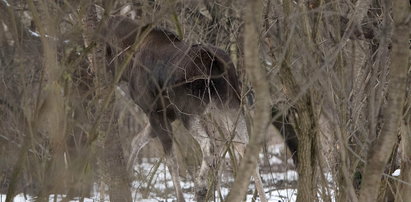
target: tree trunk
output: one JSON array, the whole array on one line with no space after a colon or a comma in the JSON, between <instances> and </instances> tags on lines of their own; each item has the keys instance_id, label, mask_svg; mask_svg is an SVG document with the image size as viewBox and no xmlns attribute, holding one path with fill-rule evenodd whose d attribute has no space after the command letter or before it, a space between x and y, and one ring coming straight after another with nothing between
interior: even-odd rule
<instances>
[{"instance_id":1,"label":"tree trunk","mask_svg":"<svg viewBox=\"0 0 411 202\"><path fill-rule=\"evenodd\" d=\"M381 176L384 170L384 168L389 158L398 133L399 124L401 120L406 88L406 79L408 68L409 46L407 42L409 40L410 28L410 21L408 16L411 11L410 5L408 1L393 1L393 8L394 28L392 40L392 52L391 63L389 72L390 80L387 91L388 93L388 101L383 110L383 124L381 133L374 142L370 149L366 164L365 171L363 175L364 178L361 184L360 196L359 201L370 202L375 201L378 195L377 193L381 180ZM392 1L386 0L384 4L389 5Z\"/></svg>"},{"instance_id":2,"label":"tree trunk","mask_svg":"<svg viewBox=\"0 0 411 202\"><path fill-rule=\"evenodd\" d=\"M408 116L406 117L404 122L400 125L402 125L401 135L402 133L401 149L402 147L401 168L400 166L401 173L400 177L402 181L409 182L407 183L411 182L411 123L411 113L409 112L408 111ZM405 184L401 182L397 182L399 183L399 188L397 192L395 200L396 202L400 202L405 201L411 198L411 187L409 184Z\"/></svg>"},{"instance_id":3,"label":"tree trunk","mask_svg":"<svg viewBox=\"0 0 411 202\"><path fill-rule=\"evenodd\" d=\"M407 98L407 103L404 109L407 110L407 114L405 114L404 120L401 125L401 144L400 144L402 152L401 160L401 164L400 168L401 172L400 179L406 182L411 182L411 110L410 112L411 104L411 89L408 87ZM411 198L411 186L407 184L401 183L403 182L399 182L399 187L397 192L395 201L400 202L405 201ZM407 87L411 86L411 71L408 74L408 78ZM411 65L411 61L408 64L409 67ZM408 59L411 60L411 58Z\"/></svg>"},{"instance_id":4,"label":"tree trunk","mask_svg":"<svg viewBox=\"0 0 411 202\"><path fill-rule=\"evenodd\" d=\"M295 117L296 123L296 128L298 135L298 148L297 153L298 163L297 168L299 176L298 181L298 190L297 201L314 201L316 192L315 168L316 164L316 139L318 134L317 121L318 120L315 114L314 107L312 102L310 93L306 92L295 104L295 112L299 115ZM297 85L288 65L284 64L283 65L280 70L280 78L288 93L287 95L291 98L297 97L300 92L299 86Z\"/></svg>"},{"instance_id":5,"label":"tree trunk","mask_svg":"<svg viewBox=\"0 0 411 202\"><path fill-rule=\"evenodd\" d=\"M127 169L120 137L118 133L118 126L116 122L116 113L114 107L115 97L112 92L114 87L113 83L114 79L106 72L105 63L105 46L104 41L95 39L94 33L96 33L98 24L97 13L93 0L87 7L85 22L86 32L85 39L86 45L90 45L93 41L97 44L88 57L90 62L90 70L95 74L94 83L96 89L99 89L95 94L96 99L99 100L99 105L97 108L97 119L95 122L94 130L90 132L91 136L88 142L92 145L97 144L93 141L101 139L103 142L101 150L99 153L101 161L101 166L103 174L102 180L109 186L110 201L121 202L131 202L132 200L130 189L130 178ZM102 134L106 134L104 138L100 137ZM108 8L110 5L106 5Z\"/></svg>"},{"instance_id":6,"label":"tree trunk","mask_svg":"<svg viewBox=\"0 0 411 202\"><path fill-rule=\"evenodd\" d=\"M268 126L270 118L269 93L269 89L265 71L260 65L258 44L259 40L259 35L258 28L261 24L262 2L257 0L253 1L246 1L244 16L245 27L244 38L245 54L245 62L246 72L252 84L255 91L256 108L250 138L249 144L247 145L245 153L240 163L239 169L233 186L228 196L226 201L231 202L237 202L242 200L247 192L247 190L251 174L255 172L260 149L263 144L267 126Z\"/></svg>"},{"instance_id":7,"label":"tree trunk","mask_svg":"<svg viewBox=\"0 0 411 202\"><path fill-rule=\"evenodd\" d=\"M57 44L53 37L58 37L58 18L52 18L51 16L55 15L56 8L52 5L48 5L41 1L36 3L30 0L29 5L30 9L33 14L33 19L40 33L43 55L44 75L39 85L40 90L38 96L38 102L35 104L32 117L29 117L29 121L33 123L33 127L35 131L47 135L50 141L50 148L51 158L46 161L46 167L43 171L44 176L41 180L41 188L38 195L38 201L47 200L49 194L63 188L64 183L58 183L62 180L66 180L64 176L68 173L64 166L65 138L66 138L65 123L65 103L63 95L63 88L60 82L61 78L62 68L58 61L57 52Z\"/></svg>"},{"instance_id":8,"label":"tree trunk","mask_svg":"<svg viewBox=\"0 0 411 202\"><path fill-rule=\"evenodd\" d=\"M299 175L298 180L298 186L297 201L315 201L316 195L316 176L315 172L317 160L316 148L316 144L318 133L318 128L317 124L318 118L315 113L315 107L312 101L313 92L309 89L305 92L301 92L302 90L293 75L290 64L291 64L291 58L293 55L292 45L289 45L290 49L286 50L285 58L282 62L279 72L279 76L285 92L286 96L295 103L293 106L295 110L293 114L295 122L295 129L298 135L298 144L297 157L298 161L297 170ZM304 28L305 39L309 41L309 49L310 53L314 47L315 39L312 34L313 31L309 22L308 16L304 16L302 24ZM287 17L291 17L293 8L292 4L284 4L284 9ZM305 5L301 5L303 12L301 13L306 13ZM291 25L290 21L286 21L287 26ZM286 30L290 32L292 30Z\"/></svg>"}]
</instances>

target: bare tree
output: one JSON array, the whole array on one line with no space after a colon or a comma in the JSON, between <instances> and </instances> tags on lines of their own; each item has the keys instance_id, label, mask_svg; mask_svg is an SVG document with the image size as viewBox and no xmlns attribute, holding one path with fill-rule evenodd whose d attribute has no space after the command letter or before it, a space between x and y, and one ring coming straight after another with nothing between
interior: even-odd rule
<instances>
[{"instance_id":1,"label":"bare tree","mask_svg":"<svg viewBox=\"0 0 411 202\"><path fill-rule=\"evenodd\" d=\"M380 182L381 175L392 151L399 130L398 130L403 117L402 112L404 105L405 96L409 57L409 45L403 42L408 40L411 32L410 25L409 14L411 10L411 5L407 2L403 1L401 2L392 2L393 14L394 22L392 44L392 56L389 73L390 79L388 86L388 99L387 104L383 110L383 124L381 133L373 143L368 154L364 175L364 179L361 184L360 201L375 201L377 195L373 193L377 192ZM389 8L391 1L384 1L387 8Z\"/></svg>"},{"instance_id":2,"label":"bare tree","mask_svg":"<svg viewBox=\"0 0 411 202\"><path fill-rule=\"evenodd\" d=\"M206 200L242 201L246 197L256 199L258 191L273 194L280 188L296 191L292 196L298 201L404 201L410 198L410 66L410 5L408 1L369 0L239 1L156 0L142 1L118 0L89 1L1 0L0 5L0 187L0 193L7 193L7 202L20 193L35 197L37 201L47 201L52 194L55 200L62 194L63 202L96 194L92 187L97 182L100 200L131 201L136 197L157 197L183 200L196 194L187 183L182 186L177 197L164 176L164 182L156 181L156 175L165 173L162 159L164 154L157 143L149 143L137 156L133 156L136 141L144 131L148 119L131 98L120 78L124 71L107 71L112 63L124 68L145 57L132 57L144 37L136 36L128 47L119 48L115 54L107 52L107 44L113 45L113 36L103 37L101 27L107 25L107 19L116 16L127 19L144 29L158 29L171 34L188 47L208 43L230 56L235 66L231 69L240 75L240 105L251 128L249 145L239 167L232 142L222 138L230 132L223 130L221 120L210 118L203 130L218 135L205 140L218 149L202 155L215 158L214 166L201 165L203 144L199 146L181 122L172 124L176 154L180 177L175 172L173 180L201 184L207 192ZM293 155L286 155L279 165L270 161L276 157L268 143L281 141L279 136L268 136L278 129ZM298 181L272 179L275 172L298 172ZM126 161L129 157L145 164L134 165L143 170L149 165L154 168L146 173L138 169L127 170ZM251 175L258 176L255 167L259 165L264 183L249 186ZM195 174L200 168L211 171L198 178ZM129 29L109 27L127 35ZM402 170L398 177L391 174L398 169ZM207 116L222 115L211 110ZM223 189L231 190L227 197ZM262 145L265 149L259 156ZM294 161L286 161L291 156Z\"/></svg>"},{"instance_id":3,"label":"bare tree","mask_svg":"<svg viewBox=\"0 0 411 202\"><path fill-rule=\"evenodd\" d=\"M256 172L257 158L262 146L270 116L269 97L269 91L268 84L265 79L265 74L258 61L259 56L258 52L259 30L262 20L260 14L262 10L262 1L248 1L245 5L247 9L244 10L244 21L245 25L244 36L244 46L247 47L244 51L246 72L255 90L256 108L256 114L253 120L253 125L251 130L250 141L246 148L246 152L241 161L238 172L242 175L237 175L233 187L228 196L227 201L239 201L243 198L252 173Z\"/></svg>"},{"instance_id":4,"label":"bare tree","mask_svg":"<svg viewBox=\"0 0 411 202\"><path fill-rule=\"evenodd\" d=\"M98 89L95 96L101 101L97 108L96 119L90 135L89 143L93 148L93 144L98 144L98 139L103 139L99 149L101 161L100 166L103 173L102 181L108 185L109 189L110 200L115 201L121 201L128 202L132 201L130 189L131 184L129 174L126 167L126 162L123 151L123 147L121 143L121 137L118 130L117 119L118 115L114 108L115 98L113 92L115 88L115 81L111 74L106 71L106 48L105 44L107 39L103 40L95 33L101 32L101 24L97 18L96 1L90 1L86 7L85 24L85 41L87 46L95 45L88 57L90 64L90 72L95 75L94 82L94 86ZM105 1L105 13L108 15L112 6L112 1ZM103 135L105 137L97 137Z\"/></svg>"}]
</instances>

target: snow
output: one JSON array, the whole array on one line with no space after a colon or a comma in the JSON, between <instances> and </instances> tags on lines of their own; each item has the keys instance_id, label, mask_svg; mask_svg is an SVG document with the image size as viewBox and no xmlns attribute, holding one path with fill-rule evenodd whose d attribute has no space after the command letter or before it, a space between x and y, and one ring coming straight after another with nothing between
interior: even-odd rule
<instances>
[{"instance_id":1,"label":"snow","mask_svg":"<svg viewBox=\"0 0 411 202\"><path fill-rule=\"evenodd\" d=\"M32 36L36 37L40 37L40 34L29 29L28 31Z\"/></svg>"},{"instance_id":2,"label":"snow","mask_svg":"<svg viewBox=\"0 0 411 202\"><path fill-rule=\"evenodd\" d=\"M27 201L25 198L23 194L20 194L16 196L13 201L16 202L20 202L31 201L32 199L31 197L27 196ZM1 202L5 202L6 198L6 195L0 195L0 200Z\"/></svg>"},{"instance_id":3,"label":"snow","mask_svg":"<svg viewBox=\"0 0 411 202\"><path fill-rule=\"evenodd\" d=\"M392 176L395 176L396 177L400 175L400 169L395 170L392 174Z\"/></svg>"},{"instance_id":4,"label":"snow","mask_svg":"<svg viewBox=\"0 0 411 202\"><path fill-rule=\"evenodd\" d=\"M268 200L270 202L291 202L296 201L297 194L295 189L281 189L273 191L269 194L267 194ZM132 201L147 202L170 201L170 202L176 200L175 198L171 198L167 199L162 198L142 199L138 197L137 197ZM27 201L24 197L23 194L19 194L14 198L13 202L27 202L35 200L29 196L27 196ZM93 197L95 198L85 198L84 201L87 202L95 202L100 201L98 197ZM184 194L186 201L195 201L193 195L189 194ZM6 195L0 195L1 202L5 202L6 200ZM250 194L248 195L247 196L247 201L252 201L253 196ZM57 199L57 201L61 201L64 196L59 195ZM49 201L51 202L54 200L54 196L50 196ZM80 200L78 199L74 199L76 200L72 200L69 202L76 202ZM223 193L225 196L228 192L229 191L224 191ZM220 202L219 198L216 198L216 202ZM258 197L256 201L260 201Z\"/></svg>"},{"instance_id":5,"label":"snow","mask_svg":"<svg viewBox=\"0 0 411 202\"><path fill-rule=\"evenodd\" d=\"M283 150L284 152L285 147L284 144L278 144L274 145L270 147L270 151L275 155L280 155Z\"/></svg>"},{"instance_id":6,"label":"snow","mask_svg":"<svg viewBox=\"0 0 411 202\"><path fill-rule=\"evenodd\" d=\"M270 165L275 164L280 164L284 162L279 158L278 158L275 156L273 156L273 157L269 159L269 161Z\"/></svg>"},{"instance_id":7,"label":"snow","mask_svg":"<svg viewBox=\"0 0 411 202\"><path fill-rule=\"evenodd\" d=\"M134 167L136 179L132 184L132 191L133 201L146 202L159 202L157 201L171 202L176 200L175 196L174 187L171 178L170 172L169 172L164 159L156 158L144 158ZM261 176L263 180L266 196L269 202L292 202L296 201L296 191L295 187L292 187L289 182L294 182L294 185L298 177L296 171L284 169L284 172L277 170L274 172L261 172ZM223 173L221 180L221 187L219 190L224 199L222 200L217 191L214 195L215 199L210 201L220 202L226 198L230 190L230 185L234 180L231 173ZM195 201L194 190L194 182L188 175L186 179L182 177L180 183L183 190L186 201ZM280 144L269 147L269 163L273 165L282 164L286 161L279 158L284 149L284 144ZM99 186L95 184L93 197L83 199L87 202L95 202L100 201ZM28 195L26 199L23 194L20 194L15 197L14 202L20 202L33 201L33 198ZM252 179L247 194L247 201L252 201L253 193L255 190L254 182ZM149 186L150 190L147 198L143 197L142 190L146 189ZM0 202L4 202L6 198L6 195L0 195ZM57 195L57 201L61 201L64 197L64 195ZM54 195L50 195L49 201L54 201ZM108 195L105 195L105 201L109 201ZM148 182L150 178L153 178L148 186ZM79 201L78 198L71 201ZM261 159L265 156L264 155L260 155ZM326 177L331 179L331 175ZM258 197L255 201L260 201ZM159 168L156 170L156 165Z\"/></svg>"},{"instance_id":8,"label":"snow","mask_svg":"<svg viewBox=\"0 0 411 202\"><path fill-rule=\"evenodd\" d=\"M296 181L298 177L298 175L296 171L292 170L288 170L285 172L276 172L264 174L261 174L262 179L265 181L270 181L274 180L274 182L277 182L281 180L284 181L284 180L291 181Z\"/></svg>"},{"instance_id":9,"label":"snow","mask_svg":"<svg viewBox=\"0 0 411 202\"><path fill-rule=\"evenodd\" d=\"M297 194L296 189L277 189L279 190L272 191L268 197L270 202L292 202L296 201ZM251 201L251 198L247 198L247 201Z\"/></svg>"},{"instance_id":10,"label":"snow","mask_svg":"<svg viewBox=\"0 0 411 202\"><path fill-rule=\"evenodd\" d=\"M28 31L32 36L37 37L41 37L40 33L32 31L33 30L28 29ZM44 36L47 38L57 41L57 38L46 34ZM68 43L69 41L70 40L65 40L64 43Z\"/></svg>"},{"instance_id":11,"label":"snow","mask_svg":"<svg viewBox=\"0 0 411 202\"><path fill-rule=\"evenodd\" d=\"M30 197L31 196L26 196L26 198L23 194L19 194L14 198L13 202L25 202L34 201L34 198ZM98 199L85 198L84 201L85 202L94 202ZM6 198L6 195L0 195L0 200L1 202L5 202ZM57 195L57 201L61 201L65 196L66 195ZM50 195L49 198L49 202L54 201L54 195ZM79 198L75 198L74 200L70 200L70 202L75 202L79 201Z\"/></svg>"}]
</instances>

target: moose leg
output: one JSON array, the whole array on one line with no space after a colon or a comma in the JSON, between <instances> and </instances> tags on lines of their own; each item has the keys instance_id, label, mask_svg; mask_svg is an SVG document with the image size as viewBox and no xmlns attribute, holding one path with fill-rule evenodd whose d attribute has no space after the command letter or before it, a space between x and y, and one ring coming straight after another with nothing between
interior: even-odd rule
<instances>
[{"instance_id":1,"label":"moose leg","mask_svg":"<svg viewBox=\"0 0 411 202\"><path fill-rule=\"evenodd\" d=\"M170 172L174 186L175 191L176 193L177 201L179 202L183 202L185 201L184 197L180 183L179 168L176 156L174 152L172 150L172 145L169 144L169 141L164 142L163 143L164 139L161 139L165 153L166 157L166 164ZM172 140L173 139L169 140L172 141Z\"/></svg>"},{"instance_id":2,"label":"moose leg","mask_svg":"<svg viewBox=\"0 0 411 202\"><path fill-rule=\"evenodd\" d=\"M295 166L297 167L298 165L298 159L297 155L298 147L298 137L295 130L288 117L287 114L279 114L281 113L276 107L272 107L272 117L279 117L272 122L272 123L280 132L280 133L283 137L286 144L291 152L292 158ZM291 113L290 109L287 113Z\"/></svg>"},{"instance_id":3,"label":"moose leg","mask_svg":"<svg viewBox=\"0 0 411 202\"><path fill-rule=\"evenodd\" d=\"M164 150L166 158L166 163L168 168L169 168L172 179L177 197L177 202L183 202L185 201L181 187L180 183L179 172L179 167L177 161L176 155L173 151L173 146L172 129L170 121L165 119L165 117L161 114L154 114L149 117L152 130L158 138L159 138Z\"/></svg>"},{"instance_id":4,"label":"moose leg","mask_svg":"<svg viewBox=\"0 0 411 202\"><path fill-rule=\"evenodd\" d=\"M170 152L169 154L166 154L167 162L167 166L170 171L172 179L177 197L177 201L179 202L183 202L185 201L180 183L179 168L176 156L174 152Z\"/></svg>"},{"instance_id":5,"label":"moose leg","mask_svg":"<svg viewBox=\"0 0 411 202\"><path fill-rule=\"evenodd\" d=\"M200 168L195 180L196 190L196 200L201 202L202 201L206 201L206 198L208 190L207 177L211 166L213 166L214 160L211 150L212 150L212 145L209 137L204 126L203 125L199 116L196 115L189 118L188 128L190 132L199 144L202 152L203 157Z\"/></svg>"},{"instance_id":6,"label":"moose leg","mask_svg":"<svg viewBox=\"0 0 411 202\"><path fill-rule=\"evenodd\" d=\"M136 137L134 137L131 144L132 150L129 156L127 167L130 170L132 170L139 153L143 147L151 141L155 136L152 134L153 130L149 122L147 124L143 130L143 131L139 133Z\"/></svg>"}]
</instances>

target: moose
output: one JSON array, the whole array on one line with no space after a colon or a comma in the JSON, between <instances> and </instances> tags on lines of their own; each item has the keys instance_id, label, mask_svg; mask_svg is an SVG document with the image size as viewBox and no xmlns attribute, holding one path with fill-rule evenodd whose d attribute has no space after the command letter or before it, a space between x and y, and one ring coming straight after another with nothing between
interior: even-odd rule
<instances>
[{"instance_id":1,"label":"moose","mask_svg":"<svg viewBox=\"0 0 411 202\"><path fill-rule=\"evenodd\" d=\"M176 157L173 151L173 135L171 123L176 120L181 120L184 126L201 146L202 160L199 171L195 179L195 196L197 201L205 201L207 194L207 175L216 160L213 154L215 149L211 140L213 136L203 120L204 114L208 113L221 115L225 116L227 131L231 131L233 135L229 139L240 156L244 153L248 138L247 128L244 116L241 110L240 86L234 65L227 53L219 48L209 45L197 44L193 45L183 41L175 34L163 29L144 26L128 18L119 16L112 16L106 21L103 34L107 44L106 56L108 69L113 72L121 71L121 80L128 83L129 91L132 99L143 111L147 116L149 121L142 132L133 139L133 151L128 164L132 165L137 154L152 138L159 138L166 156L166 161L171 174L178 201L185 201L179 181L179 167L176 162ZM266 201L262 181L257 167L254 176L257 190L262 201ZM124 66L129 50L133 50L130 62Z\"/></svg>"}]
</instances>

